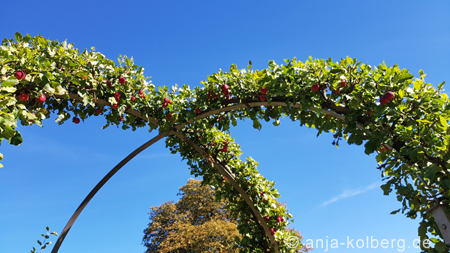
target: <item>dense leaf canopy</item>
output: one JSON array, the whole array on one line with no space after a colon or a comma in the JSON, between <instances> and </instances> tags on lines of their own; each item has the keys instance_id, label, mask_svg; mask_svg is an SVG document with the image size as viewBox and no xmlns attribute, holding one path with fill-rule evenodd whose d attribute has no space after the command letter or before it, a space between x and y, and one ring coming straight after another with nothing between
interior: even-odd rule
<instances>
[{"instance_id":1,"label":"dense leaf canopy","mask_svg":"<svg viewBox=\"0 0 450 253\"><path fill-rule=\"evenodd\" d=\"M252 70L250 64L247 69L240 70L233 64L228 72L218 71L202 82L204 87L156 87L145 77L143 68L135 65L131 58L121 57L119 66L98 52L85 50L81 52L66 42L61 43L43 38L16 34L15 40L4 40L0 48L0 137L17 146L23 141L16 125L39 125L52 113L57 113L59 124L71 119L75 124L92 116L103 116L107 120L105 127L112 124L121 125L123 129L143 127L171 134L165 141L172 151L180 153L190 166L194 176L202 176L205 183L215 186L219 197L227 199L233 206L231 211L238 216L238 229L241 235L240 245L256 245L265 240L264 246L258 249L243 247L242 252L271 250L285 252L295 251L285 242L295 234L284 229L292 222L292 215L277 200L279 195L273 184L258 173L257 164L252 158L240 159L242 152L228 132L231 125L236 125L239 119L250 118L255 129L261 129L260 120L273 121L274 126L280 124L280 118L285 116L304 125L316 128L318 133L333 132L336 146L342 138L351 144L364 145L366 154L377 152L376 158L385 184L381 187L387 195L394 189L402 206L399 210L411 218L422 217L419 233L422 240L432 235L437 250L446 250L429 209L437 199L450 199L449 142L448 121L450 117L450 106L447 94L443 93L443 83L435 87L424 80L425 74L421 72L418 78L397 66L388 67L383 63L376 67L348 58L337 61L310 58L305 62L286 60L286 65L278 65L270 60L268 69ZM269 217L267 222L261 217Z\"/></svg>"},{"instance_id":2,"label":"dense leaf canopy","mask_svg":"<svg viewBox=\"0 0 450 253\"><path fill-rule=\"evenodd\" d=\"M159 252L238 252L238 249L233 249L235 237L239 237L239 233L237 229L237 222L231 214L226 209L226 201L222 200L216 202L213 189L207 186L200 186L201 182L198 180L189 180L187 184L180 188L181 199L177 203L167 202L159 206L155 206L151 207L150 218L150 222L148 226L144 231L144 237L143 242L147 249L146 253Z\"/></svg>"}]
</instances>

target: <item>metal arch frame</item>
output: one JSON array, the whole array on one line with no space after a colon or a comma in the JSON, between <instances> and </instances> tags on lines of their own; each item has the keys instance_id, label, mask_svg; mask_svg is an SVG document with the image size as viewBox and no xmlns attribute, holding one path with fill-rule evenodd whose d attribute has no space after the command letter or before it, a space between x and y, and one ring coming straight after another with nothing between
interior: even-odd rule
<instances>
[{"instance_id":1,"label":"metal arch frame","mask_svg":"<svg viewBox=\"0 0 450 253\"><path fill-rule=\"evenodd\" d=\"M288 106L285 102L273 102L269 104L268 102L252 102L250 103L234 105L204 113L191 120L187 123L176 126L170 131L163 132L161 133L144 144L131 153L112 169L91 191L85 198L76 210L67 223L60 235L51 252L52 253L57 253L65 238L76 220L90 201L101 188L105 185L107 181L127 163L141 152L161 139L170 135L175 135L192 147L202 156L206 156L206 152L184 135L176 131L182 128L188 124L200 119L223 112L227 112L238 109L249 107L255 107L272 105L279 106ZM230 170L219 163L216 159L212 159L214 166L224 176L230 179L231 183L244 199L252 211L259 224L263 228L271 243L274 247L276 252L280 252L274 237L271 233L266 221L264 219L259 211L254 208L254 203L245 191L239 186L235 180L235 175L232 174ZM157 123L157 120L150 117L146 117L136 110L128 109L126 112L136 117L143 119L152 123ZM324 113L329 114L338 118L344 119L345 117L332 111L322 110ZM102 99L98 99L95 101L97 104L110 106L110 103ZM68 94L71 99L81 100L81 98L76 94ZM293 107L301 108L301 105L289 104ZM312 107L311 109L316 109Z\"/></svg>"},{"instance_id":2,"label":"metal arch frame","mask_svg":"<svg viewBox=\"0 0 450 253\"><path fill-rule=\"evenodd\" d=\"M141 152L155 143L166 136L170 135L170 132L163 132L142 145L131 153L114 167L108 174L104 176L102 180L95 186L82 202L71 217L64 228L60 235L51 252L52 253L57 253L59 249L67 234L78 217L86 206L99 190L105 185L108 180L126 164L137 155Z\"/></svg>"},{"instance_id":3,"label":"metal arch frame","mask_svg":"<svg viewBox=\"0 0 450 253\"><path fill-rule=\"evenodd\" d=\"M67 234L82 211L99 190L103 187L106 182L127 163L141 152L163 138L171 135L175 135L193 148L202 156L207 157L206 152L191 140L178 131L187 125L197 120L201 119L223 112L227 112L239 109L264 106L288 106L296 108L302 108L301 104L296 104L284 102L248 102L250 103L239 104L205 112L190 120L186 123L174 126L171 130L161 133L138 148L131 153L114 167L91 191L82 202L71 217L61 233L51 252L52 253L57 253ZM210 159L220 174L228 178L230 182L243 198L252 211L254 216L257 220L264 230L276 252L280 252L274 237L270 232L269 227L259 211L255 209L254 204L251 197L236 183L235 176L227 166L222 164L215 159ZM150 117L146 117L136 110L129 109L125 112L154 124L159 122L155 119ZM322 113L335 117L341 120L345 120L345 116L329 110L320 109ZM96 99L96 104L111 106L106 100L100 99ZM81 98L76 94L69 94L70 98L78 100ZM358 129L364 130L363 125L357 124ZM318 110L314 107L311 107L310 110ZM368 131L369 135L372 132Z\"/></svg>"}]
</instances>

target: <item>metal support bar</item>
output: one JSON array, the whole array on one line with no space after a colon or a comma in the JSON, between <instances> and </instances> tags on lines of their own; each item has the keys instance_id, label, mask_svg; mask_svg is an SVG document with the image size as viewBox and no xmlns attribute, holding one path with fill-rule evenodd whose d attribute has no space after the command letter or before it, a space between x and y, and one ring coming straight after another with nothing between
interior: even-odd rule
<instances>
[{"instance_id":1,"label":"metal support bar","mask_svg":"<svg viewBox=\"0 0 450 253\"><path fill-rule=\"evenodd\" d=\"M181 133L179 132L174 132L173 134L185 142L193 148L200 154L206 158L209 158L209 161L213 163L213 166L217 169L219 173L228 178L228 180L232 185L239 193L244 200L252 211L255 217L264 230L268 237L271 243L274 248L275 252L280 253L279 249L278 244L275 240L274 236L271 233L267 223L260 213L256 208L250 196L240 187L236 181L235 176L227 165L223 166L220 162L213 158L207 156L207 152L200 147L191 140Z\"/></svg>"},{"instance_id":2,"label":"metal support bar","mask_svg":"<svg viewBox=\"0 0 450 253\"><path fill-rule=\"evenodd\" d=\"M447 209L445 209L449 206L445 206L441 204L438 204L433 207L430 210L440 231L441 234L446 244L450 244L450 215Z\"/></svg>"},{"instance_id":3,"label":"metal support bar","mask_svg":"<svg viewBox=\"0 0 450 253\"><path fill-rule=\"evenodd\" d=\"M173 133L170 131L168 132L164 132L153 138L135 150L131 153L118 164L98 183L85 198L67 223L60 235L51 252L52 253L57 253L67 234L78 217L86 206L95 195L113 175L117 172L127 163L137 155L144 150L161 139Z\"/></svg>"}]
</instances>

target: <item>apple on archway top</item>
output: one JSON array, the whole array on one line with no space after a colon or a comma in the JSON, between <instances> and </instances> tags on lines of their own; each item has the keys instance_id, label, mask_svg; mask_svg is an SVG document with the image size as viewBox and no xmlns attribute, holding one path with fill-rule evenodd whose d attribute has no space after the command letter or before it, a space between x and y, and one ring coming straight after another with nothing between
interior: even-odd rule
<instances>
[{"instance_id":1,"label":"apple on archway top","mask_svg":"<svg viewBox=\"0 0 450 253\"><path fill-rule=\"evenodd\" d=\"M226 96L226 98L229 94L229 88L230 88L227 84L223 84L225 85L222 85L221 89L222 89L224 96Z\"/></svg>"},{"instance_id":2,"label":"apple on archway top","mask_svg":"<svg viewBox=\"0 0 450 253\"><path fill-rule=\"evenodd\" d=\"M17 71L14 75L15 78L19 80L24 80L26 76L25 72L23 71Z\"/></svg>"},{"instance_id":3,"label":"apple on archway top","mask_svg":"<svg viewBox=\"0 0 450 253\"><path fill-rule=\"evenodd\" d=\"M314 84L311 89L316 92L319 92L320 90L320 85L318 84Z\"/></svg>"},{"instance_id":4,"label":"apple on archway top","mask_svg":"<svg viewBox=\"0 0 450 253\"><path fill-rule=\"evenodd\" d=\"M43 93L40 97L36 98L35 99L36 102L39 103L44 103L46 101L46 97Z\"/></svg>"},{"instance_id":5,"label":"apple on archway top","mask_svg":"<svg viewBox=\"0 0 450 253\"><path fill-rule=\"evenodd\" d=\"M262 87L260 91L261 94L263 95L267 94L268 91L266 87Z\"/></svg>"},{"instance_id":6,"label":"apple on archway top","mask_svg":"<svg viewBox=\"0 0 450 253\"><path fill-rule=\"evenodd\" d=\"M25 93L21 93L19 96L19 100L22 102L25 102L29 100L29 95Z\"/></svg>"}]
</instances>

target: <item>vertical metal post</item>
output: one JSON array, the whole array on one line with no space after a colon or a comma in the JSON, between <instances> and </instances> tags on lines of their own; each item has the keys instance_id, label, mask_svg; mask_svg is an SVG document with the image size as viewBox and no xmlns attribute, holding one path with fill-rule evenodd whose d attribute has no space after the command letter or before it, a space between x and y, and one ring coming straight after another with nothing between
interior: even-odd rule
<instances>
[{"instance_id":1,"label":"vertical metal post","mask_svg":"<svg viewBox=\"0 0 450 253\"><path fill-rule=\"evenodd\" d=\"M433 207L432 207L430 211L432 214L436 222L442 236L446 244L450 244L450 215L447 209L445 208L448 207L441 204L438 204Z\"/></svg>"}]
</instances>

